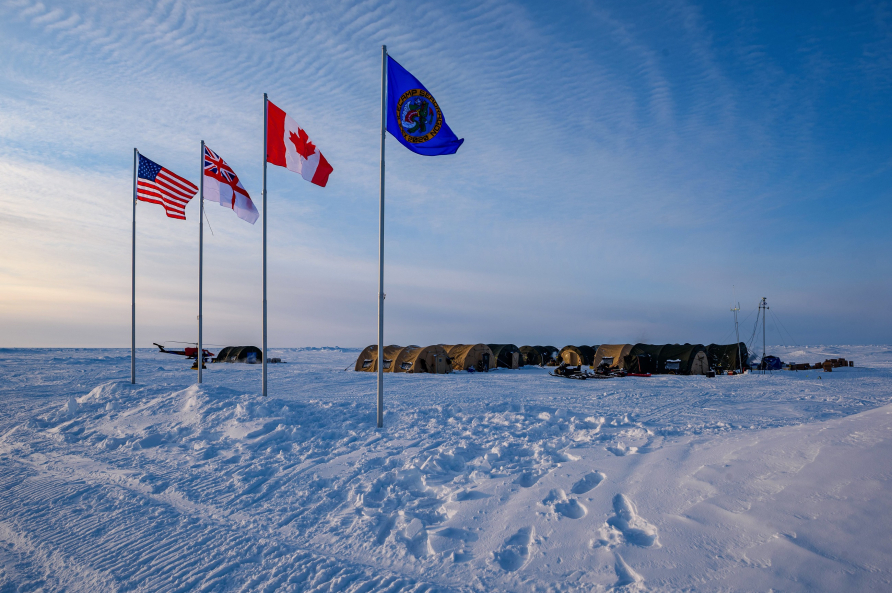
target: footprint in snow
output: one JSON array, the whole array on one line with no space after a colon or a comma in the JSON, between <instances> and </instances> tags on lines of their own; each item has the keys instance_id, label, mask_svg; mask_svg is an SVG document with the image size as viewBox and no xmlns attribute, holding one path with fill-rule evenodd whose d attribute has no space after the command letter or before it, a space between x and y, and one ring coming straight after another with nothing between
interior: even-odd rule
<instances>
[{"instance_id":1,"label":"footprint in snow","mask_svg":"<svg viewBox=\"0 0 892 593\"><path fill-rule=\"evenodd\" d=\"M550 491L549 495L543 500L544 504L552 507L557 514L573 519L578 519L584 517L587 513L587 508L576 499L570 499L562 489L555 489Z\"/></svg>"},{"instance_id":2,"label":"footprint in snow","mask_svg":"<svg viewBox=\"0 0 892 593\"><path fill-rule=\"evenodd\" d=\"M460 502L467 501L478 500L488 498L492 496L492 495L481 492L474 490L470 490L468 491L464 491L458 492L455 496L455 500Z\"/></svg>"},{"instance_id":3,"label":"footprint in snow","mask_svg":"<svg viewBox=\"0 0 892 593\"><path fill-rule=\"evenodd\" d=\"M660 547L657 528L638 515L635 505L629 498L620 493L613 498L614 516L610 517L600 531L599 538L591 542L594 547L606 546L611 548L623 543L644 547Z\"/></svg>"},{"instance_id":4,"label":"footprint in snow","mask_svg":"<svg viewBox=\"0 0 892 593\"><path fill-rule=\"evenodd\" d=\"M606 449L610 452L617 456L624 456L638 452L638 447L627 447L624 443L620 442L615 445L607 446Z\"/></svg>"},{"instance_id":5,"label":"footprint in snow","mask_svg":"<svg viewBox=\"0 0 892 593\"><path fill-rule=\"evenodd\" d=\"M517 482L521 487L528 488L534 486L545 473L535 473L530 471L526 471L521 474L517 481Z\"/></svg>"},{"instance_id":6,"label":"footprint in snow","mask_svg":"<svg viewBox=\"0 0 892 593\"><path fill-rule=\"evenodd\" d=\"M613 588L617 588L627 587L630 585L640 585L644 579L629 566L621 556L620 554L616 553L615 556L615 572L618 579Z\"/></svg>"},{"instance_id":7,"label":"footprint in snow","mask_svg":"<svg viewBox=\"0 0 892 593\"><path fill-rule=\"evenodd\" d=\"M532 546L535 535L534 527L522 527L513 535L506 540L501 550L494 553L494 558L502 569L509 572L518 570L528 563L532 554Z\"/></svg>"},{"instance_id":8,"label":"footprint in snow","mask_svg":"<svg viewBox=\"0 0 892 593\"><path fill-rule=\"evenodd\" d=\"M595 471L588 474L576 482L571 489L571 493L579 495L588 492L596 487L606 478L605 474L599 471Z\"/></svg>"}]
</instances>

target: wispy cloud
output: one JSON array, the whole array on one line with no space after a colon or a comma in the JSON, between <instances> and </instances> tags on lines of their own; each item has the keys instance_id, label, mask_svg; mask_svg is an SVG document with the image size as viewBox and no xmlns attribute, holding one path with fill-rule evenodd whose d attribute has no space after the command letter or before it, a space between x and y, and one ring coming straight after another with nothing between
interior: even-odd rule
<instances>
[{"instance_id":1,"label":"wispy cloud","mask_svg":"<svg viewBox=\"0 0 892 593\"><path fill-rule=\"evenodd\" d=\"M426 83L466 145L453 157L424 159L388 142L388 331L394 341L440 341L445 328L458 340L544 334L597 342L601 331L624 340L646 331L655 339L671 340L694 322L706 342L725 322L725 296L732 283L747 282L753 294L795 294L794 285L812 286L815 261L845 262L856 282L876 272L858 259L859 249L890 247L881 227L888 222L888 114L859 118L857 107L888 103L888 22L881 3L827 17L798 14L778 23L768 4L729 8L672 0L646 4L573 2L552 10L536 3L486 1L422 4L391 0L309 3L282 0L217 3L170 0L134 4L11 1L0 6L0 113L0 163L4 177L17 180L0 188L3 230L22 244L0 260L4 281L16 286L0 318L45 327L43 331L5 333L10 346L37 335L36 343L52 344L60 320L75 317L86 325L114 318L92 343L126 343L129 282L130 170L133 146L164 165L197 181L199 140L204 139L232 165L254 197L259 199L263 91L301 123L336 168L330 186L321 191L284 171L270 170L271 245L276 344L364 343L373 336L376 274L380 45ZM185 338L193 331L196 246L194 204L187 223L173 223L149 205L139 206L140 299L148 333ZM209 239L210 311L221 333L256 341L260 317L235 313L229 302L258 302L259 231L212 207L208 213L217 235ZM830 309L844 286L827 275L816 298ZM848 27L871 32L869 43L831 41ZM60 303L60 285L79 308L76 315ZM768 255L784 263L782 271L764 265ZM877 335L874 323L851 341Z\"/></svg>"}]
</instances>

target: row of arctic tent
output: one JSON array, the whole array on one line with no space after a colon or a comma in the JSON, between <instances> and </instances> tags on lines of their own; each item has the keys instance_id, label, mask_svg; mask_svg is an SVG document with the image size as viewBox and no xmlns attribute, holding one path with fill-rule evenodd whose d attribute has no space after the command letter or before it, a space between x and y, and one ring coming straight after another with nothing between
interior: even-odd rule
<instances>
[{"instance_id":1,"label":"row of arctic tent","mask_svg":"<svg viewBox=\"0 0 892 593\"><path fill-rule=\"evenodd\" d=\"M610 368L622 369L632 373L671 374L692 375L705 374L711 370L734 370L741 371L746 368L749 355L745 343L726 344L728 345L712 344L706 346L699 344L668 344L664 345L632 344L603 345L598 348L591 365L597 367L607 361Z\"/></svg>"},{"instance_id":2,"label":"row of arctic tent","mask_svg":"<svg viewBox=\"0 0 892 593\"><path fill-rule=\"evenodd\" d=\"M496 367L514 369L528 365L553 366L562 362L572 366L580 365L597 367L604 363L610 368L639 373L705 374L711 369L745 369L748 354L745 343L724 345L676 344L659 345L639 344L620 344L592 346L566 346L560 350L552 346L523 346L519 348L512 344L489 344L413 346L402 347L393 345L384 347L384 372L432 373L448 373L454 370L473 370L483 372ZM355 366L356 371L378 372L378 350L375 344L364 349L358 357Z\"/></svg>"},{"instance_id":3,"label":"row of arctic tent","mask_svg":"<svg viewBox=\"0 0 892 593\"><path fill-rule=\"evenodd\" d=\"M409 346L405 347L393 345L384 347L383 372L434 373L448 373L454 370L470 370L484 372L497 367L515 369L525 365L527 359L521 349L512 344L459 344L455 345ZM355 366L356 371L378 372L378 349L375 344L364 349L358 357ZM534 347L536 348L551 348L557 354L557 350L552 347ZM541 355L536 351L537 359L541 361ZM533 347L523 347L529 349Z\"/></svg>"}]
</instances>

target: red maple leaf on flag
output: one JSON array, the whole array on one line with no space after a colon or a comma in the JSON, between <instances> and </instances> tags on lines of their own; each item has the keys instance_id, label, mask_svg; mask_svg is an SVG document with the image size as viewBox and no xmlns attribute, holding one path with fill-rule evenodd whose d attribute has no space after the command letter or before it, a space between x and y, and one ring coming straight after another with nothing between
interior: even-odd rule
<instances>
[{"instance_id":1,"label":"red maple leaf on flag","mask_svg":"<svg viewBox=\"0 0 892 593\"><path fill-rule=\"evenodd\" d=\"M315 153L316 149L315 145L310 141L307 134L304 130L299 128L297 136L292 130L290 133L290 141L294 144L296 152L305 159L309 159L311 155Z\"/></svg>"}]
</instances>

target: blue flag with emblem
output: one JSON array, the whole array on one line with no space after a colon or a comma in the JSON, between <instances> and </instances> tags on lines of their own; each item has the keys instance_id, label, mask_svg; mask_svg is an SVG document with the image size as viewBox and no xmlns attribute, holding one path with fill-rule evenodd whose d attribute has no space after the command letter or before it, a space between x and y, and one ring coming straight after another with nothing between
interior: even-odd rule
<instances>
[{"instance_id":1,"label":"blue flag with emblem","mask_svg":"<svg viewBox=\"0 0 892 593\"><path fill-rule=\"evenodd\" d=\"M463 143L463 139L457 138L448 125L436 100L418 80L391 57L387 56L388 105L387 116L387 130L401 143L410 150L421 155L432 156L454 154Z\"/></svg>"}]
</instances>

